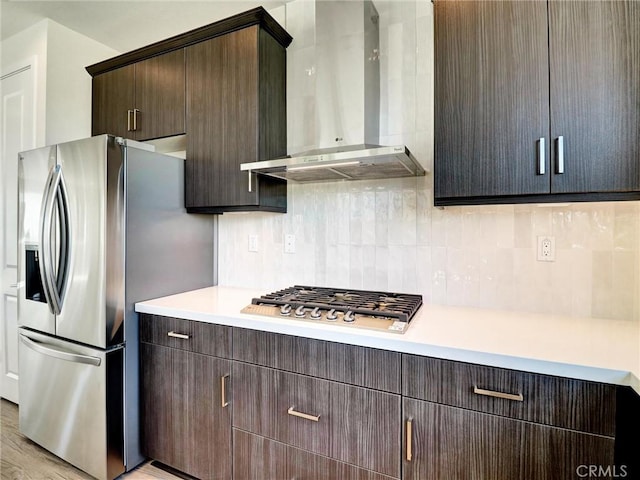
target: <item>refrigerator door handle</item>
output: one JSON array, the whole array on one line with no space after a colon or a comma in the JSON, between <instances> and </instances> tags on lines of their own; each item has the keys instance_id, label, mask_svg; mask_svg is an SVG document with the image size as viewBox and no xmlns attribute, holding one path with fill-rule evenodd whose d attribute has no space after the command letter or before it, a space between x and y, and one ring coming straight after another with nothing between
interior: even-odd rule
<instances>
[{"instance_id":1,"label":"refrigerator door handle","mask_svg":"<svg viewBox=\"0 0 640 480\"><path fill-rule=\"evenodd\" d=\"M62 309L67 288L69 281L70 259L71 248L70 241L71 241L69 204L66 186L64 176L61 169L56 195L60 224L60 230L59 234L60 238L59 265L58 263L56 285L57 299L59 303L59 311Z\"/></svg>"},{"instance_id":2,"label":"refrigerator door handle","mask_svg":"<svg viewBox=\"0 0 640 480\"><path fill-rule=\"evenodd\" d=\"M60 165L56 165L51 171L46 187L41 210L41 254L42 264L41 273L46 299L52 313L57 315L61 313L68 280L70 261L70 249L69 212L67 191ZM52 243L54 215L54 205L58 208L60 249L58 253L58 268L54 269L53 261L56 256Z\"/></svg>"},{"instance_id":3,"label":"refrigerator door handle","mask_svg":"<svg viewBox=\"0 0 640 480\"><path fill-rule=\"evenodd\" d=\"M53 205L56 188L54 188L56 173L60 172L58 166L54 166L50 171L48 176L43 195L40 213L40 237L39 254L41 262L40 269L40 276L46 300L52 314L56 314L56 307L54 303L54 290L50 272L54 269L51 259L52 248L51 245L51 236Z\"/></svg>"},{"instance_id":4,"label":"refrigerator door handle","mask_svg":"<svg viewBox=\"0 0 640 480\"><path fill-rule=\"evenodd\" d=\"M50 346L45 346L45 344L35 341L22 334L19 334L21 342L33 350L44 355L71 362L91 365L96 366L100 366L101 362L101 358L79 354L60 349Z\"/></svg>"}]
</instances>

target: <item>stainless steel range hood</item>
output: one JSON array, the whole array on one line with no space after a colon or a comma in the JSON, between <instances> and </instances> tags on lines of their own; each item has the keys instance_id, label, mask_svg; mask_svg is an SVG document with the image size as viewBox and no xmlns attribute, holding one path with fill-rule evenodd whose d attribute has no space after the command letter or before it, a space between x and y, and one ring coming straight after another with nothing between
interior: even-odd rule
<instances>
[{"instance_id":1,"label":"stainless steel range hood","mask_svg":"<svg viewBox=\"0 0 640 480\"><path fill-rule=\"evenodd\" d=\"M364 144L345 147L339 147L315 150L280 159L247 163L241 165L241 171L254 172L297 182L311 182L335 180L380 179L382 178L414 176L425 175L425 171L404 145L390 146L381 146Z\"/></svg>"},{"instance_id":2,"label":"stainless steel range hood","mask_svg":"<svg viewBox=\"0 0 640 480\"><path fill-rule=\"evenodd\" d=\"M380 136L397 135L400 125L389 126L389 113L385 112L386 123L381 126L381 104L390 109L389 100L381 103L381 67L380 58L385 56L380 52L380 15L372 0L347 1L293 0L297 4L292 18L303 38L303 46L295 50L295 43L291 46L287 55L287 67L296 83L289 83L287 114L289 118L288 152L300 152L286 157L241 164L241 171L249 171L249 183L254 173L300 182L371 179L425 175L425 171L404 145L380 146ZM387 80L398 72L391 72L388 61L384 66ZM313 45L304 44L305 39L313 38Z\"/></svg>"}]
</instances>

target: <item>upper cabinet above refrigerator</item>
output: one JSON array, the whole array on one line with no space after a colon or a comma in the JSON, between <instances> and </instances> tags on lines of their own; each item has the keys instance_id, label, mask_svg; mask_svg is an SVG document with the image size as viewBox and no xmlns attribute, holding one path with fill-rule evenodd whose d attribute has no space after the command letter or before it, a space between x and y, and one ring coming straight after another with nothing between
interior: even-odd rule
<instances>
[{"instance_id":1,"label":"upper cabinet above refrigerator","mask_svg":"<svg viewBox=\"0 0 640 480\"><path fill-rule=\"evenodd\" d=\"M640 81L640 2L622 1L559 2L519 1L488 2L435 0L435 205L616 200L640 200Z\"/></svg>"},{"instance_id":2,"label":"upper cabinet above refrigerator","mask_svg":"<svg viewBox=\"0 0 640 480\"><path fill-rule=\"evenodd\" d=\"M286 181L240 171L240 164L261 161L283 156L287 154L286 87L286 48L293 39L261 6L254 9L133 51L88 67L87 71L93 76L93 134L108 133L140 140L156 139L184 134L176 143L185 151L185 204L189 213L221 213L235 211L286 211Z\"/></svg>"},{"instance_id":3,"label":"upper cabinet above refrigerator","mask_svg":"<svg viewBox=\"0 0 640 480\"><path fill-rule=\"evenodd\" d=\"M96 75L92 81L92 136L107 133L137 140L146 140L166 137L185 133L185 79L184 48Z\"/></svg>"}]
</instances>

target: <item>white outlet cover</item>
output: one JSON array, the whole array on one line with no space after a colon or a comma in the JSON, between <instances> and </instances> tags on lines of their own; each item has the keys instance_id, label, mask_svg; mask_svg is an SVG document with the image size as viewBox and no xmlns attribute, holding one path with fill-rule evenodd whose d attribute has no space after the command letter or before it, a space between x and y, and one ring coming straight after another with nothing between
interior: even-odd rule
<instances>
[{"instance_id":1,"label":"white outlet cover","mask_svg":"<svg viewBox=\"0 0 640 480\"><path fill-rule=\"evenodd\" d=\"M295 243L295 235L291 234L287 234L286 236L285 234L284 248L284 252L287 253L295 253L296 248Z\"/></svg>"},{"instance_id":2,"label":"white outlet cover","mask_svg":"<svg viewBox=\"0 0 640 480\"><path fill-rule=\"evenodd\" d=\"M249 235L248 240L248 251L251 252L258 252L258 236L256 235Z\"/></svg>"},{"instance_id":3,"label":"white outlet cover","mask_svg":"<svg viewBox=\"0 0 640 480\"><path fill-rule=\"evenodd\" d=\"M545 236L537 236L537 260L545 262L555 262L555 236L543 235Z\"/></svg>"}]
</instances>

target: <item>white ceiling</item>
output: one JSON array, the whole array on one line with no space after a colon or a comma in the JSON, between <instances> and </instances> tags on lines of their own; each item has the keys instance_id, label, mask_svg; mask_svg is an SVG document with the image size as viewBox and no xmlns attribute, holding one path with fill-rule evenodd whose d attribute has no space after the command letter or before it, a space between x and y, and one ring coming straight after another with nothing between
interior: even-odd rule
<instances>
[{"instance_id":1,"label":"white ceiling","mask_svg":"<svg viewBox=\"0 0 640 480\"><path fill-rule=\"evenodd\" d=\"M261 5L268 9L280 6L291 0L220 0L198 1L182 0L160 1L43 1L21 0L0 0L0 38L4 39L36 23L44 18L49 18L67 27L121 52L129 51L186 31L196 28Z\"/></svg>"}]
</instances>

